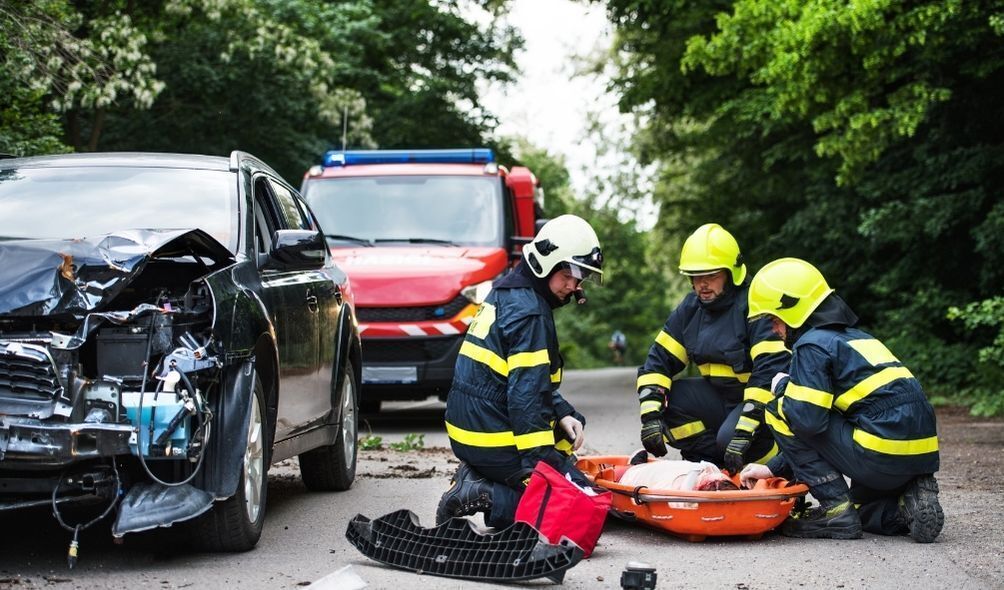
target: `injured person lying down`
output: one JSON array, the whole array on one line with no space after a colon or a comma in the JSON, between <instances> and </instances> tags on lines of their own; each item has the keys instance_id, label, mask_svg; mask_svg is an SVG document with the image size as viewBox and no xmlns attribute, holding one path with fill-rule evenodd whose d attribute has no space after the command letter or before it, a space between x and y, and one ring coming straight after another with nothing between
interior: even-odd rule
<instances>
[{"instance_id":1,"label":"injured person lying down","mask_svg":"<svg viewBox=\"0 0 1004 590\"><path fill-rule=\"evenodd\" d=\"M680 460L659 460L633 465L628 468L619 479L620 484L630 486L643 486L652 490L711 491L738 490L738 486L732 481L715 465L707 461L695 462Z\"/></svg>"}]
</instances>

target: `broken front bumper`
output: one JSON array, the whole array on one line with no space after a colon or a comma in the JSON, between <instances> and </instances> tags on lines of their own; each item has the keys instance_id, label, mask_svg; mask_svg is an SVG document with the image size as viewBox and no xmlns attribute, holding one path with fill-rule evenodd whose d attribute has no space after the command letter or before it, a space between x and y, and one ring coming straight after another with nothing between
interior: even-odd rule
<instances>
[{"instance_id":1,"label":"broken front bumper","mask_svg":"<svg viewBox=\"0 0 1004 590\"><path fill-rule=\"evenodd\" d=\"M4 416L0 418L0 469L34 466L60 467L82 460L130 454L130 438L135 432L133 425L123 424L76 423L53 423L31 418Z\"/></svg>"}]
</instances>

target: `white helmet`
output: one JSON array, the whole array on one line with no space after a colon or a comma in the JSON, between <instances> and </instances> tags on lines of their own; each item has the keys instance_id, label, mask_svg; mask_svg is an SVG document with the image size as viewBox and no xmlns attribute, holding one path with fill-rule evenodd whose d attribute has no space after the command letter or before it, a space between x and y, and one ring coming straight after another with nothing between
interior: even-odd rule
<instances>
[{"instance_id":1,"label":"white helmet","mask_svg":"<svg viewBox=\"0 0 1004 590\"><path fill-rule=\"evenodd\" d=\"M548 221L540 230L532 242L523 247L523 254L526 262L535 276L542 278L549 276L556 268L568 268L577 279L584 280L594 274L601 278L603 259L598 238L592 227L583 219L574 215L566 214Z\"/></svg>"}]
</instances>

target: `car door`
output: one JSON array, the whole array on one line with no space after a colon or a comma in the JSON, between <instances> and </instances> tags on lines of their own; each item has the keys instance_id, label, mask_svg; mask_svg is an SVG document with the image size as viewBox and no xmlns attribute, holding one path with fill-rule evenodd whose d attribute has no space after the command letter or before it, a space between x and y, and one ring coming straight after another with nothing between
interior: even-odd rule
<instances>
[{"instance_id":1,"label":"car door","mask_svg":"<svg viewBox=\"0 0 1004 590\"><path fill-rule=\"evenodd\" d=\"M302 426L302 416L289 409L298 407L297 400L313 396L315 386L312 382L317 360L313 353L316 338L313 317L308 308L306 288L300 279L299 271L278 268L268 256L258 256L262 285L262 296L269 311L276 334L279 363L279 395L275 439L279 441L294 435ZM275 231L290 228L266 175L258 175L254 181L256 236L257 247L271 253Z\"/></svg>"},{"instance_id":2,"label":"car door","mask_svg":"<svg viewBox=\"0 0 1004 590\"><path fill-rule=\"evenodd\" d=\"M295 336L288 344L296 358L297 374L291 376L292 390L288 396L281 388L278 414L289 421L292 427L292 435L322 423L328 418L332 401L331 376L333 349L326 341L335 339L333 331L328 329L322 332L321 327L331 325L330 317L337 315L336 290L325 265L314 269L299 270L287 277L287 295L298 309L292 311L297 323L289 326ZM292 189L270 177L269 185L288 229L317 230L316 225L306 213Z\"/></svg>"}]
</instances>

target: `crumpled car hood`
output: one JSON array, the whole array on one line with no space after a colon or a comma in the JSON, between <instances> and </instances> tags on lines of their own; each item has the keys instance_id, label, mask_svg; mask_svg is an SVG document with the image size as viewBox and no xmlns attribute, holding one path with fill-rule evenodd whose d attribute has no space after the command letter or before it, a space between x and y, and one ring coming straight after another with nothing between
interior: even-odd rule
<instances>
[{"instance_id":1,"label":"crumpled car hood","mask_svg":"<svg viewBox=\"0 0 1004 590\"><path fill-rule=\"evenodd\" d=\"M175 230L128 230L91 238L67 240L20 240L0 241L0 315L37 316L64 314L80 317L109 303L139 274L151 259L189 256L210 259L213 266L234 261L234 255L205 231L195 229Z\"/></svg>"}]
</instances>

